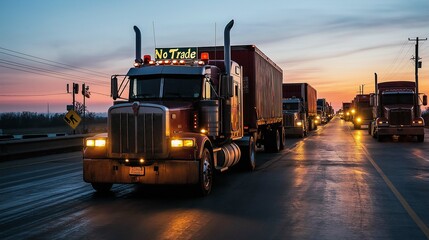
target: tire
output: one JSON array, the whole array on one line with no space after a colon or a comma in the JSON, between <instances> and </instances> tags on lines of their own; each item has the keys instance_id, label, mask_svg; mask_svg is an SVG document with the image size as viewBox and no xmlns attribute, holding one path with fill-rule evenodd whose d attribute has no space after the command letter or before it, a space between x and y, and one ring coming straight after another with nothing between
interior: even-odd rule
<instances>
[{"instance_id":1,"label":"tire","mask_svg":"<svg viewBox=\"0 0 429 240\"><path fill-rule=\"evenodd\" d=\"M283 127L278 128L280 129L280 137L281 137L280 139L281 143L280 141L280 146L279 150L283 150L285 148L285 144L286 138L285 131Z\"/></svg>"},{"instance_id":2,"label":"tire","mask_svg":"<svg viewBox=\"0 0 429 240\"><path fill-rule=\"evenodd\" d=\"M267 132L267 138L265 144L267 146L264 146L266 152L279 152L280 150L281 145L280 134L278 129L273 130L275 131Z\"/></svg>"},{"instance_id":3,"label":"tire","mask_svg":"<svg viewBox=\"0 0 429 240\"><path fill-rule=\"evenodd\" d=\"M368 134L371 135L371 132L372 124L373 123L369 122L368 127Z\"/></svg>"},{"instance_id":4,"label":"tire","mask_svg":"<svg viewBox=\"0 0 429 240\"><path fill-rule=\"evenodd\" d=\"M424 135L417 135L417 142L424 142Z\"/></svg>"},{"instance_id":5,"label":"tire","mask_svg":"<svg viewBox=\"0 0 429 240\"><path fill-rule=\"evenodd\" d=\"M96 189L96 191L101 193L105 193L110 191L113 185L112 183L91 183L92 186L95 191Z\"/></svg>"},{"instance_id":6,"label":"tire","mask_svg":"<svg viewBox=\"0 0 429 240\"><path fill-rule=\"evenodd\" d=\"M213 174L214 168L212 159L210 151L206 148L204 148L202 156L200 161L199 178L199 182L197 187L197 191L203 196L205 196L209 195L212 189L213 181Z\"/></svg>"},{"instance_id":7,"label":"tire","mask_svg":"<svg viewBox=\"0 0 429 240\"><path fill-rule=\"evenodd\" d=\"M253 171L256 167L255 153L256 151L256 144L254 140L253 136L250 136L249 140L247 145L241 148L242 154L239 164L239 166L240 170Z\"/></svg>"}]
</instances>

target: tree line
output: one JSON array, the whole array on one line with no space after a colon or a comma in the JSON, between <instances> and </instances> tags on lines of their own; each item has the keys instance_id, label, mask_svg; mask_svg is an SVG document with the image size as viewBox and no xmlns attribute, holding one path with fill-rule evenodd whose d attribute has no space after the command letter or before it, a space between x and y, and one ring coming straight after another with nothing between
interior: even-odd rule
<instances>
[{"instance_id":1,"label":"tree line","mask_svg":"<svg viewBox=\"0 0 429 240\"><path fill-rule=\"evenodd\" d=\"M9 112L7 113L0 113L0 129L21 128L30 128L47 127L51 127L64 126L66 123L64 119L66 113L45 114L33 112ZM97 116L96 114L91 112L87 112L85 117L87 124L96 123L107 123L107 118L105 117Z\"/></svg>"}]
</instances>

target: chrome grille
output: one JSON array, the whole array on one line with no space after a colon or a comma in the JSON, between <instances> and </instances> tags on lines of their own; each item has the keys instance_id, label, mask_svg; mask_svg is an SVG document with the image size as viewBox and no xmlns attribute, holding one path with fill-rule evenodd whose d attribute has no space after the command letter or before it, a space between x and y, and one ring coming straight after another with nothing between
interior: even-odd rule
<instances>
[{"instance_id":1,"label":"chrome grille","mask_svg":"<svg viewBox=\"0 0 429 240\"><path fill-rule=\"evenodd\" d=\"M389 121L390 125L411 125L412 117L411 110L391 110L389 116Z\"/></svg>"},{"instance_id":2,"label":"chrome grille","mask_svg":"<svg viewBox=\"0 0 429 240\"><path fill-rule=\"evenodd\" d=\"M290 113L286 113L288 114L283 114L283 118L284 126L287 127L294 127L294 121L295 115Z\"/></svg>"},{"instance_id":3,"label":"chrome grille","mask_svg":"<svg viewBox=\"0 0 429 240\"><path fill-rule=\"evenodd\" d=\"M164 122L164 113L140 113L137 115L127 112L115 112L110 115L111 152L114 157L123 157L124 153L128 157L132 158L133 157L158 158L163 156L167 151Z\"/></svg>"}]
</instances>

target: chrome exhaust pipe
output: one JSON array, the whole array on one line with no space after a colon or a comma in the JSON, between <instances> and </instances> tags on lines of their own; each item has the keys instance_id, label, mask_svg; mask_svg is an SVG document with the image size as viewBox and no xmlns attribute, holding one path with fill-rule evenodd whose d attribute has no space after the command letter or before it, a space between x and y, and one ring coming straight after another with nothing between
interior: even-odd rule
<instances>
[{"instance_id":1,"label":"chrome exhaust pipe","mask_svg":"<svg viewBox=\"0 0 429 240\"><path fill-rule=\"evenodd\" d=\"M141 33L138 27L136 26L134 26L134 30L136 35L136 56L135 63L141 63L143 62L141 58Z\"/></svg>"},{"instance_id":2,"label":"chrome exhaust pipe","mask_svg":"<svg viewBox=\"0 0 429 240\"><path fill-rule=\"evenodd\" d=\"M230 76L231 60L231 53L230 36L230 32L233 26L234 22L234 20L231 20L226 26L224 32L224 59L225 69L227 76Z\"/></svg>"}]
</instances>

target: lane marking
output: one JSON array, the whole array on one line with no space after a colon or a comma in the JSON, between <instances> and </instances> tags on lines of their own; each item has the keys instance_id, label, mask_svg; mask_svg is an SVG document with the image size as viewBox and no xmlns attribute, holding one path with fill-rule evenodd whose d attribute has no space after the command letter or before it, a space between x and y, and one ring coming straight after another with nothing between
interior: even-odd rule
<instances>
[{"instance_id":1,"label":"lane marking","mask_svg":"<svg viewBox=\"0 0 429 240\"><path fill-rule=\"evenodd\" d=\"M409 215L418 226L428 239L429 239L429 229L421 219L414 211L405 199L401 194L395 187L388 177L387 177L375 161L370 155L369 153L363 144L355 141L362 149L365 155L370 162L383 179L384 181L395 196L400 202ZM352 133L353 139L354 137Z\"/></svg>"}]
</instances>

